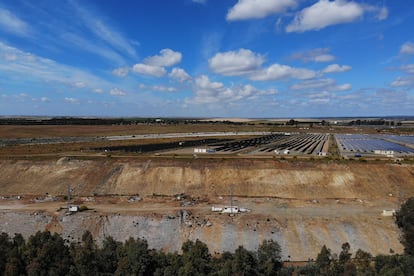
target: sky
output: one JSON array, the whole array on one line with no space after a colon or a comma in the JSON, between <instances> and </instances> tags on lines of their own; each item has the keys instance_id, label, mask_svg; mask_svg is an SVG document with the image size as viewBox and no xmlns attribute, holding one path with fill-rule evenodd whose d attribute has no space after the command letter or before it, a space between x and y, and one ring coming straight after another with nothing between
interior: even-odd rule
<instances>
[{"instance_id":1,"label":"sky","mask_svg":"<svg viewBox=\"0 0 414 276\"><path fill-rule=\"evenodd\" d=\"M251 118L381 116L414 115L414 1L400 0L190 0L58 0L0 0L0 115L93 116L118 117L233 117Z\"/></svg>"}]
</instances>

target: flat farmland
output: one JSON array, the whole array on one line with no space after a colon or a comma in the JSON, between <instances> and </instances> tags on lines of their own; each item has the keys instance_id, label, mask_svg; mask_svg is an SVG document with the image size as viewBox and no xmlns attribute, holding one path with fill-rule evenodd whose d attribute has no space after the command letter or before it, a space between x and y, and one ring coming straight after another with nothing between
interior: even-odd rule
<instances>
[{"instance_id":1,"label":"flat farmland","mask_svg":"<svg viewBox=\"0 0 414 276\"><path fill-rule=\"evenodd\" d=\"M270 126L264 125L243 125L221 124L211 124L205 123L203 124L187 124L167 125L157 124L117 125L0 125L0 139L34 138L43 137L85 137L108 136L124 135L145 134L153 134L174 133L181 132L185 133L198 132L225 132L256 131L268 131L272 129Z\"/></svg>"}]
</instances>

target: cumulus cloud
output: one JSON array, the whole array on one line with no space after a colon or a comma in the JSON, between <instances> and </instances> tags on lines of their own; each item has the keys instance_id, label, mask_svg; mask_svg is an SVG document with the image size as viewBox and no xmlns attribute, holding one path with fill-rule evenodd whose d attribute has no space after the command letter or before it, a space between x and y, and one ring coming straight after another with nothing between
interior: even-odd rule
<instances>
[{"instance_id":1,"label":"cumulus cloud","mask_svg":"<svg viewBox=\"0 0 414 276\"><path fill-rule=\"evenodd\" d=\"M238 101L242 99L248 99L253 97L257 97L261 95L272 95L277 93L277 91L273 89L265 90L260 90L249 84L245 85L239 85L230 87L226 87L223 83L219 82L214 82L210 81L206 75L201 75L195 79L193 90L194 96L193 98L187 100L188 103L199 104L207 104L218 103L233 102Z\"/></svg>"},{"instance_id":2,"label":"cumulus cloud","mask_svg":"<svg viewBox=\"0 0 414 276\"><path fill-rule=\"evenodd\" d=\"M258 69L262 65L264 61L264 57L258 54L253 53L251 50L245 49L240 49L237 51L230 51L222 53L217 53L213 58L209 59L209 65L212 70L216 73L228 76L235 76L250 73Z\"/></svg>"},{"instance_id":3,"label":"cumulus cloud","mask_svg":"<svg viewBox=\"0 0 414 276\"><path fill-rule=\"evenodd\" d=\"M333 1L325 0L321 0L314 4L304 9L297 14L294 19L286 28L286 32L303 32L311 30L319 30L332 25L354 22L363 16L364 12L363 6L355 2L349 2L345 0L337 0Z\"/></svg>"},{"instance_id":4,"label":"cumulus cloud","mask_svg":"<svg viewBox=\"0 0 414 276\"><path fill-rule=\"evenodd\" d=\"M181 62L182 58L182 54L179 52L174 51L170 49L164 49L160 51L160 55L151 56L144 59L144 64L161 67L167 67L175 65Z\"/></svg>"},{"instance_id":5,"label":"cumulus cloud","mask_svg":"<svg viewBox=\"0 0 414 276\"><path fill-rule=\"evenodd\" d=\"M140 63L141 64L136 64L133 66L133 70L135 73L147 75L157 77L161 77L166 74L166 70L162 67L149 65Z\"/></svg>"},{"instance_id":6,"label":"cumulus cloud","mask_svg":"<svg viewBox=\"0 0 414 276\"><path fill-rule=\"evenodd\" d=\"M329 62L335 59L335 56L334 56L329 53L330 49L328 48L316 48L318 49L314 49L307 51L296 53L292 55L292 58L301 60L304 62Z\"/></svg>"},{"instance_id":7,"label":"cumulus cloud","mask_svg":"<svg viewBox=\"0 0 414 276\"><path fill-rule=\"evenodd\" d=\"M343 65L341 66L337 64L330 64L332 65L328 65L325 69L322 70L323 73L337 73L349 71L353 68L352 67L347 65Z\"/></svg>"},{"instance_id":8,"label":"cumulus cloud","mask_svg":"<svg viewBox=\"0 0 414 276\"><path fill-rule=\"evenodd\" d=\"M179 52L174 51L170 49L164 49L160 51L160 55L151 56L144 59L143 63L138 63L133 66L133 70L135 73L147 75L157 77L161 77L165 75L166 71L165 67L173 66L174 65L180 63L183 55Z\"/></svg>"},{"instance_id":9,"label":"cumulus cloud","mask_svg":"<svg viewBox=\"0 0 414 276\"><path fill-rule=\"evenodd\" d=\"M127 76L129 72L129 68L127 67L119 67L121 68L117 68L112 71L112 74L119 77L125 77Z\"/></svg>"},{"instance_id":10,"label":"cumulus cloud","mask_svg":"<svg viewBox=\"0 0 414 276\"><path fill-rule=\"evenodd\" d=\"M42 102L46 102L44 103L48 102L51 102L51 100L47 97L41 97L40 100Z\"/></svg>"},{"instance_id":11,"label":"cumulus cloud","mask_svg":"<svg viewBox=\"0 0 414 276\"><path fill-rule=\"evenodd\" d=\"M0 29L2 29L7 32L20 36L28 36L29 34L29 25L8 10L0 7Z\"/></svg>"},{"instance_id":12,"label":"cumulus cloud","mask_svg":"<svg viewBox=\"0 0 414 276\"><path fill-rule=\"evenodd\" d=\"M309 79L313 78L317 75L315 71L303 68L296 68L285 65L278 64L274 64L270 66L270 67L256 71L255 73L251 74L249 78L256 81L266 81L286 79L292 78L293 79Z\"/></svg>"},{"instance_id":13,"label":"cumulus cloud","mask_svg":"<svg viewBox=\"0 0 414 276\"><path fill-rule=\"evenodd\" d=\"M180 81L178 82L182 82L186 81L191 80L191 78L189 74L183 69L182 68L174 67L168 75L170 78Z\"/></svg>"},{"instance_id":14,"label":"cumulus cloud","mask_svg":"<svg viewBox=\"0 0 414 276\"><path fill-rule=\"evenodd\" d=\"M126 92L118 88L114 88L110 90L110 95L115 96L125 96L126 94Z\"/></svg>"},{"instance_id":15,"label":"cumulus cloud","mask_svg":"<svg viewBox=\"0 0 414 276\"><path fill-rule=\"evenodd\" d=\"M407 42L405 43L401 46L400 51L401 54L414 55L414 43L412 42Z\"/></svg>"},{"instance_id":16,"label":"cumulus cloud","mask_svg":"<svg viewBox=\"0 0 414 276\"><path fill-rule=\"evenodd\" d=\"M286 12L285 11L290 8L296 8L298 0L239 0L228 12L226 18L228 21L243 20L255 18L263 18L269 15L274 14Z\"/></svg>"}]
</instances>

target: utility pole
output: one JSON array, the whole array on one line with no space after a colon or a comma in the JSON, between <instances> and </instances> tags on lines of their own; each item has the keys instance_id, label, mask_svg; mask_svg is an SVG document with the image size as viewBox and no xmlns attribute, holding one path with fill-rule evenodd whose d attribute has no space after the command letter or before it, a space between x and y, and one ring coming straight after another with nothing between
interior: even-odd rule
<instances>
[{"instance_id":1,"label":"utility pole","mask_svg":"<svg viewBox=\"0 0 414 276\"><path fill-rule=\"evenodd\" d=\"M231 214L233 214L233 196L234 184L231 184L230 187L230 202Z\"/></svg>"}]
</instances>

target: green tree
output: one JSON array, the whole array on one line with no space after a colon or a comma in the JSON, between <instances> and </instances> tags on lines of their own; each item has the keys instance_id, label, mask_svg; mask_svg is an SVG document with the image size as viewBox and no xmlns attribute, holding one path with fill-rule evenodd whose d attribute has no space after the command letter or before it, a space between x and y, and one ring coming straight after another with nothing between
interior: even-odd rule
<instances>
[{"instance_id":1,"label":"green tree","mask_svg":"<svg viewBox=\"0 0 414 276\"><path fill-rule=\"evenodd\" d=\"M232 265L232 270L234 274L239 275L254 275L258 274L257 267L257 260L255 256L255 254L250 251L245 249L243 246L239 246L235 251L233 260Z\"/></svg>"},{"instance_id":2,"label":"green tree","mask_svg":"<svg viewBox=\"0 0 414 276\"><path fill-rule=\"evenodd\" d=\"M324 244L320 252L317 256L316 262L316 266L318 267L320 275L330 275L331 269L331 263L333 258L331 252L330 248L329 250Z\"/></svg>"},{"instance_id":3,"label":"green tree","mask_svg":"<svg viewBox=\"0 0 414 276\"><path fill-rule=\"evenodd\" d=\"M207 275L211 270L211 262L210 264L211 257L207 245L197 239L195 242L189 240L185 242L182 246L183 256L182 254L183 266L179 271L179 275Z\"/></svg>"},{"instance_id":4,"label":"green tree","mask_svg":"<svg viewBox=\"0 0 414 276\"><path fill-rule=\"evenodd\" d=\"M118 262L118 266L115 274L120 275L148 275L153 273L151 265L152 260L148 246L147 241L142 239L135 239L131 237L124 243L124 247Z\"/></svg>"},{"instance_id":5,"label":"green tree","mask_svg":"<svg viewBox=\"0 0 414 276\"><path fill-rule=\"evenodd\" d=\"M75 265L75 270L77 274L82 275L96 275L98 272L97 248L92 235L89 231L85 231L82 236L82 240L81 244L77 245L72 245L71 250Z\"/></svg>"},{"instance_id":6,"label":"green tree","mask_svg":"<svg viewBox=\"0 0 414 276\"><path fill-rule=\"evenodd\" d=\"M356 270L355 269L354 265L350 262L352 254L350 252L350 245L348 242L344 242L341 247L342 249L339 255L338 260L332 260L333 266L333 274L338 275L342 275L344 274L349 275L353 275L352 271Z\"/></svg>"},{"instance_id":7,"label":"green tree","mask_svg":"<svg viewBox=\"0 0 414 276\"><path fill-rule=\"evenodd\" d=\"M99 273L107 273L111 274L115 273L118 264L120 251L122 248L122 243L118 241L116 241L115 241L111 236L107 237L103 240L102 248L98 249L97 254L98 269Z\"/></svg>"},{"instance_id":8,"label":"green tree","mask_svg":"<svg viewBox=\"0 0 414 276\"><path fill-rule=\"evenodd\" d=\"M13 246L13 244L10 240L10 238L8 234L3 232L0 235L0 273L5 270L6 265L9 252L10 252Z\"/></svg>"},{"instance_id":9,"label":"green tree","mask_svg":"<svg viewBox=\"0 0 414 276\"><path fill-rule=\"evenodd\" d=\"M25 270L25 266L18 248L16 247L9 252L7 262L5 267L4 274L5 276L24 275L26 271Z\"/></svg>"},{"instance_id":10,"label":"green tree","mask_svg":"<svg viewBox=\"0 0 414 276\"><path fill-rule=\"evenodd\" d=\"M29 237L29 238L24 251L24 257L26 265L26 270L29 275L68 275L72 263L72 259L68 249L65 245L63 239L56 233L52 235L49 231L42 232L38 231L35 235Z\"/></svg>"},{"instance_id":11,"label":"green tree","mask_svg":"<svg viewBox=\"0 0 414 276\"><path fill-rule=\"evenodd\" d=\"M271 240L264 240L260 245L257 252L257 257L258 261L259 271L265 275L276 275L282 266L281 257L281 248L279 244L275 241Z\"/></svg>"},{"instance_id":12,"label":"green tree","mask_svg":"<svg viewBox=\"0 0 414 276\"><path fill-rule=\"evenodd\" d=\"M371 275L375 275L375 271L371 264L372 260L373 259L371 254L360 249L359 248L355 254L354 262L357 270L357 275L367 275L367 276Z\"/></svg>"},{"instance_id":13,"label":"green tree","mask_svg":"<svg viewBox=\"0 0 414 276\"><path fill-rule=\"evenodd\" d=\"M402 244L404 245L404 249L405 253L410 255L414 255L414 197L410 197L404 204L403 203L400 209L396 214L396 222L398 226L402 232Z\"/></svg>"}]
</instances>

